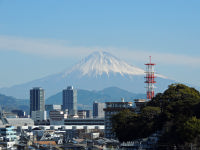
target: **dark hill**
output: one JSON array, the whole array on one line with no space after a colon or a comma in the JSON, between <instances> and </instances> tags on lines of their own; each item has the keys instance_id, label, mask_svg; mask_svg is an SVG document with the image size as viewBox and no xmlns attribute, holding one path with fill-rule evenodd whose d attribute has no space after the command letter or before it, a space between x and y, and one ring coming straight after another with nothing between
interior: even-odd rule
<instances>
[{"instance_id":1,"label":"dark hill","mask_svg":"<svg viewBox=\"0 0 200 150\"><path fill-rule=\"evenodd\" d=\"M0 94L0 105L3 110L8 111L15 109L21 109L27 112L29 111L28 100L17 99L13 97L4 95L2 94Z\"/></svg>"},{"instance_id":2,"label":"dark hill","mask_svg":"<svg viewBox=\"0 0 200 150\"><path fill-rule=\"evenodd\" d=\"M145 98L145 94L138 94L132 93L122 89L115 87L108 87L110 88L106 88L100 91L91 91L79 89L77 92L78 92L78 96L77 96L79 107L91 107L94 101L102 102L115 101L120 101L122 97L127 101L133 101L134 99L141 98ZM62 92L60 92L50 97L46 100L46 104L62 104Z\"/></svg>"}]
</instances>

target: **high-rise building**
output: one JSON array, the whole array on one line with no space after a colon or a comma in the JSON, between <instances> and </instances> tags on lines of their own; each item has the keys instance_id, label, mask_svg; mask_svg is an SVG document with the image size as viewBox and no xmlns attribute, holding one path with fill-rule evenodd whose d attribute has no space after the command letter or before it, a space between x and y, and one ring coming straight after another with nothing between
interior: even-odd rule
<instances>
[{"instance_id":1,"label":"high-rise building","mask_svg":"<svg viewBox=\"0 0 200 150\"><path fill-rule=\"evenodd\" d=\"M93 117L96 118L103 118L104 116L104 110L103 110L105 106L105 103L99 103L95 101L93 104Z\"/></svg>"},{"instance_id":2,"label":"high-rise building","mask_svg":"<svg viewBox=\"0 0 200 150\"><path fill-rule=\"evenodd\" d=\"M30 116L32 116L32 111L45 111L45 102L44 89L37 87L36 87L30 90Z\"/></svg>"},{"instance_id":3,"label":"high-rise building","mask_svg":"<svg viewBox=\"0 0 200 150\"><path fill-rule=\"evenodd\" d=\"M68 109L69 115L73 116L77 115L77 91L75 88L74 90L72 86L68 86L70 87L67 87L67 89L64 89L63 92L63 110L64 110Z\"/></svg>"},{"instance_id":4,"label":"high-rise building","mask_svg":"<svg viewBox=\"0 0 200 150\"><path fill-rule=\"evenodd\" d=\"M112 129L112 124L111 120L113 114L114 115L125 109L129 109L133 111L134 110L132 106L132 102L124 102L124 100L121 101L123 102L106 102L106 108L104 109L105 113L105 137L109 139L116 139L116 136Z\"/></svg>"}]
</instances>

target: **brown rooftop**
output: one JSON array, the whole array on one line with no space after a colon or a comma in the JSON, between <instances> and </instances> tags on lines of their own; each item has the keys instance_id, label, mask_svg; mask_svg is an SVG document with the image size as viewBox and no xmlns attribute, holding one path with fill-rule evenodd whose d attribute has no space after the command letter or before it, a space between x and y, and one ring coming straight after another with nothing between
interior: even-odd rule
<instances>
[{"instance_id":1,"label":"brown rooftop","mask_svg":"<svg viewBox=\"0 0 200 150\"><path fill-rule=\"evenodd\" d=\"M41 145L56 145L56 142L54 141L35 141L33 142Z\"/></svg>"}]
</instances>

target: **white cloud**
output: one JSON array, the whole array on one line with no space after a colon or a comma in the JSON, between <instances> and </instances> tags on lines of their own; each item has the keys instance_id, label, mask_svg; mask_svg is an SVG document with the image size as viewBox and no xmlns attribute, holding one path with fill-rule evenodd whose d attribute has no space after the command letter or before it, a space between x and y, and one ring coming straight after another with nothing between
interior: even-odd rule
<instances>
[{"instance_id":1,"label":"white cloud","mask_svg":"<svg viewBox=\"0 0 200 150\"><path fill-rule=\"evenodd\" d=\"M0 50L13 51L18 51L20 52L33 54L45 56L56 57L69 57L78 55L82 55L86 53L87 52L91 52L91 48L81 47L76 46L78 47L67 46L67 42L65 41L60 40L44 39L40 39L24 38L5 36L0 36Z\"/></svg>"},{"instance_id":2,"label":"white cloud","mask_svg":"<svg viewBox=\"0 0 200 150\"><path fill-rule=\"evenodd\" d=\"M34 54L43 56L54 57L64 57L68 58L75 57L79 56L78 57L82 56L83 57L94 51L101 50L110 52L118 57L119 56L123 59L136 61L137 62L147 62L150 55L153 57L153 61L157 63L161 63L171 65L171 64L176 65L181 65L185 66L185 65L193 67L200 67L200 58L198 57L194 57L182 54L176 54L152 52L135 50L125 49L121 48L105 47L89 47L73 46L69 46L69 42L61 40L45 39L41 39L25 38L9 36L0 36L0 51L18 51L24 53Z\"/></svg>"},{"instance_id":3,"label":"white cloud","mask_svg":"<svg viewBox=\"0 0 200 150\"><path fill-rule=\"evenodd\" d=\"M156 52L142 51L131 51L127 50L125 51L121 51L121 53L118 49L118 55L122 57L120 58L136 61L141 62L145 62L149 61L149 56L152 56L152 61L158 63L160 63L168 65L181 65L195 67L200 67L200 57L188 56L189 55L179 54L161 53Z\"/></svg>"}]
</instances>

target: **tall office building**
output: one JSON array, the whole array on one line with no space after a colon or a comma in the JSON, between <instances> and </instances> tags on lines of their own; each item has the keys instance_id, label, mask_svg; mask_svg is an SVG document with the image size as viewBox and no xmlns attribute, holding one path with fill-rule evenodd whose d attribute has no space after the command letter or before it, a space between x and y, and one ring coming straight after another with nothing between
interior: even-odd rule
<instances>
[{"instance_id":1,"label":"tall office building","mask_svg":"<svg viewBox=\"0 0 200 150\"><path fill-rule=\"evenodd\" d=\"M37 87L30 90L30 116L32 116L32 111L45 111L45 102L44 89Z\"/></svg>"},{"instance_id":2,"label":"tall office building","mask_svg":"<svg viewBox=\"0 0 200 150\"><path fill-rule=\"evenodd\" d=\"M64 89L63 92L63 110L69 109L68 110L69 115L73 116L77 115L77 91L75 88L74 90L72 86L68 86L70 87L67 87L67 89Z\"/></svg>"},{"instance_id":3,"label":"tall office building","mask_svg":"<svg viewBox=\"0 0 200 150\"><path fill-rule=\"evenodd\" d=\"M105 103L99 103L95 101L93 104L93 117L96 118L103 118L104 116L104 110L103 110L105 106Z\"/></svg>"}]
</instances>

